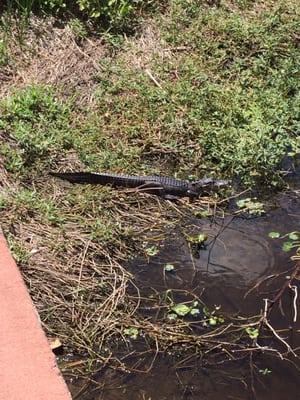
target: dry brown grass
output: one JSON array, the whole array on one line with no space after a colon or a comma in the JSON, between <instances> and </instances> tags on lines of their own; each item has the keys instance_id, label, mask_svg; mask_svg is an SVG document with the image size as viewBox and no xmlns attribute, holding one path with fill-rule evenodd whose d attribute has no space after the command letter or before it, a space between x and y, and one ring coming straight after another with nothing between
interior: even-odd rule
<instances>
[{"instance_id":1,"label":"dry brown grass","mask_svg":"<svg viewBox=\"0 0 300 400\"><path fill-rule=\"evenodd\" d=\"M168 45L163 39L156 24L151 21L147 21L142 28L140 35L138 37L128 38L126 40L122 56L121 57L126 65L130 68L144 71L151 68L155 62L164 62L171 59L171 50Z\"/></svg>"},{"instance_id":2,"label":"dry brown grass","mask_svg":"<svg viewBox=\"0 0 300 400\"><path fill-rule=\"evenodd\" d=\"M93 100L93 89L95 85L95 75L100 71L99 62L105 51L102 39L98 37L90 37L82 41L78 44L74 33L68 25L60 28L55 26L55 20L51 18L45 20L36 17L31 19L29 28L20 34L16 29L11 29L11 36L8 42L9 46L10 64L1 72L0 99L8 96L15 88L19 89L32 84L41 84L50 85L56 88L58 94L64 99L71 96L76 95L78 103L84 105L91 104Z\"/></svg>"}]
</instances>

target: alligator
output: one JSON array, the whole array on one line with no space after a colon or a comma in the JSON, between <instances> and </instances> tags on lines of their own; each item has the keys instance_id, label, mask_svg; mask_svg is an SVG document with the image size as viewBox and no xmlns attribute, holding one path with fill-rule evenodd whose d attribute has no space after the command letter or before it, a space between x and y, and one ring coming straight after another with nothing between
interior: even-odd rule
<instances>
[{"instance_id":1,"label":"alligator","mask_svg":"<svg viewBox=\"0 0 300 400\"><path fill-rule=\"evenodd\" d=\"M223 187L228 186L229 182L224 180L216 180L212 178L206 178L191 182L170 177L154 175L150 176L138 176L109 173L72 172L50 172L50 175L73 183L86 184L93 184L110 185L114 187L137 188L142 191L160 196L166 199L173 200L182 197L188 197L192 199L211 193L213 191Z\"/></svg>"}]
</instances>

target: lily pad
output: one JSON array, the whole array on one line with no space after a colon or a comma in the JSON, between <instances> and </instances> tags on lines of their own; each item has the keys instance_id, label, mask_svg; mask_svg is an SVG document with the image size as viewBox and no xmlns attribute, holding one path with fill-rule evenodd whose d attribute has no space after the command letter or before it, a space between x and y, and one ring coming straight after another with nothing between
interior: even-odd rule
<instances>
[{"instance_id":1,"label":"lily pad","mask_svg":"<svg viewBox=\"0 0 300 400\"><path fill-rule=\"evenodd\" d=\"M139 332L137 328L133 327L127 327L129 328L125 328L123 332L125 336L127 336L134 340L137 339Z\"/></svg>"},{"instance_id":2,"label":"lily pad","mask_svg":"<svg viewBox=\"0 0 300 400\"><path fill-rule=\"evenodd\" d=\"M238 200L236 203L239 208L243 208L247 206L247 203L250 203L248 202L252 200L250 198L246 198L244 199Z\"/></svg>"},{"instance_id":3,"label":"lily pad","mask_svg":"<svg viewBox=\"0 0 300 400\"><path fill-rule=\"evenodd\" d=\"M190 307L184 304L176 304L170 309L174 312L179 316L185 316L190 313L191 309Z\"/></svg>"},{"instance_id":4,"label":"lily pad","mask_svg":"<svg viewBox=\"0 0 300 400\"><path fill-rule=\"evenodd\" d=\"M271 231L273 232L269 232L268 236L273 239L275 238L279 238L280 237L280 233L279 232Z\"/></svg>"},{"instance_id":5,"label":"lily pad","mask_svg":"<svg viewBox=\"0 0 300 400\"><path fill-rule=\"evenodd\" d=\"M258 202L256 198L247 198L239 200L238 200L236 204L237 204L238 208L243 209L245 209L246 212L247 210L249 214L254 215L260 215L265 213L264 208L264 204L260 202Z\"/></svg>"},{"instance_id":6,"label":"lily pad","mask_svg":"<svg viewBox=\"0 0 300 400\"><path fill-rule=\"evenodd\" d=\"M212 316L209 318L209 325L213 326L217 325L217 321L218 322L216 317Z\"/></svg>"},{"instance_id":7,"label":"lily pad","mask_svg":"<svg viewBox=\"0 0 300 400\"><path fill-rule=\"evenodd\" d=\"M225 320L224 319L222 316L210 315L208 321L209 325L211 326L215 326L215 325L224 323Z\"/></svg>"},{"instance_id":8,"label":"lily pad","mask_svg":"<svg viewBox=\"0 0 300 400\"><path fill-rule=\"evenodd\" d=\"M152 246L147 248L146 247L145 251L148 256L154 256L158 254L159 253L159 249L155 246Z\"/></svg>"},{"instance_id":9,"label":"lily pad","mask_svg":"<svg viewBox=\"0 0 300 400\"><path fill-rule=\"evenodd\" d=\"M189 243L197 244L201 245L202 244L207 240L208 236L204 233L198 233L200 234L192 235L187 235L187 239Z\"/></svg>"},{"instance_id":10,"label":"lily pad","mask_svg":"<svg viewBox=\"0 0 300 400\"><path fill-rule=\"evenodd\" d=\"M175 268L176 267L172 264L169 264L169 263L164 266L164 271L167 272L174 272Z\"/></svg>"},{"instance_id":11,"label":"lily pad","mask_svg":"<svg viewBox=\"0 0 300 400\"><path fill-rule=\"evenodd\" d=\"M175 321L178 317L176 313L169 313L168 315L167 313L167 317L169 321Z\"/></svg>"},{"instance_id":12,"label":"lily pad","mask_svg":"<svg viewBox=\"0 0 300 400\"><path fill-rule=\"evenodd\" d=\"M200 310L197 308L193 308L189 310L191 311L188 313L192 316L196 316L200 314Z\"/></svg>"},{"instance_id":13,"label":"lily pad","mask_svg":"<svg viewBox=\"0 0 300 400\"><path fill-rule=\"evenodd\" d=\"M282 246L282 250L285 252L289 252L293 247L294 243L292 242L286 241L288 242L284 242Z\"/></svg>"},{"instance_id":14,"label":"lily pad","mask_svg":"<svg viewBox=\"0 0 300 400\"><path fill-rule=\"evenodd\" d=\"M296 232L292 232L290 233L289 233L288 237L290 238L288 239L294 240L298 240L299 238L299 234Z\"/></svg>"},{"instance_id":15,"label":"lily pad","mask_svg":"<svg viewBox=\"0 0 300 400\"><path fill-rule=\"evenodd\" d=\"M256 328L251 327L247 327L245 330L248 335L251 339L257 339L259 335L259 330Z\"/></svg>"}]
</instances>

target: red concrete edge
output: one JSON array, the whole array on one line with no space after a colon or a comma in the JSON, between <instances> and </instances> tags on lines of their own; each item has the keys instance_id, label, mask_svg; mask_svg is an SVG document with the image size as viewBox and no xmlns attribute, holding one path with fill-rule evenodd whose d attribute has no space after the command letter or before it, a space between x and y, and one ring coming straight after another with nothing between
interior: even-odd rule
<instances>
[{"instance_id":1,"label":"red concrete edge","mask_svg":"<svg viewBox=\"0 0 300 400\"><path fill-rule=\"evenodd\" d=\"M47 339L42 329L37 312L32 302L21 275L8 249L6 242L0 228L0 400L70 400L71 396L56 364L55 358L49 347Z\"/></svg>"}]
</instances>

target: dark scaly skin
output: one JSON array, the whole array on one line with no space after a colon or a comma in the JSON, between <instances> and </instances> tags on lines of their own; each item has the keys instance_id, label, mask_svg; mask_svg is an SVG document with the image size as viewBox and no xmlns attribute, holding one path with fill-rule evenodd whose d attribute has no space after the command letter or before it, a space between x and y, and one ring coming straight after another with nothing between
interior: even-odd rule
<instances>
[{"instance_id":1,"label":"dark scaly skin","mask_svg":"<svg viewBox=\"0 0 300 400\"><path fill-rule=\"evenodd\" d=\"M51 175L68 181L73 183L86 184L97 184L106 185L108 184L114 187L139 188L139 189L149 193L156 194L168 198L184 197L195 198L203 194L209 193L213 189L228 185L228 182L224 181L216 181L210 178L203 179L195 182L190 182L169 177L161 176L137 176L109 173L103 173L99 174L86 172L61 173L51 172Z\"/></svg>"}]
</instances>

